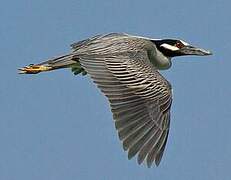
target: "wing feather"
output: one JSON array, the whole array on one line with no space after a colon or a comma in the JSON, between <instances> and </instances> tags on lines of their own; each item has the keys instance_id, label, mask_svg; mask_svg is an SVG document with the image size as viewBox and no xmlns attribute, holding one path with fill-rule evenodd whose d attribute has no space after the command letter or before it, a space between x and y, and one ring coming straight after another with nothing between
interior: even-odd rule
<instances>
[{"instance_id":1,"label":"wing feather","mask_svg":"<svg viewBox=\"0 0 231 180\"><path fill-rule=\"evenodd\" d=\"M109 100L111 108L115 122L115 126L118 131L119 137L123 144L124 150L128 151L128 158L131 158L138 154L137 160L140 165L145 159L149 168L155 160L156 165L158 165L162 157L166 143L169 129L170 113L170 109L172 98L170 85L159 73L150 62L147 51L143 49L142 42L138 48L139 42L133 43L122 38L127 36L118 37L123 40L121 42L117 39L116 43L113 44L113 39L111 36L105 37L98 36L93 42L87 41L88 46L80 45L82 56L79 56L79 60L81 65ZM107 43L107 45L100 43L106 39L104 38L111 38L112 43ZM124 47L120 52L118 46L122 44L127 46L127 54ZM78 50L75 51L78 55ZM75 44L74 47L79 45ZM97 43L100 45L97 47Z\"/></svg>"}]
</instances>

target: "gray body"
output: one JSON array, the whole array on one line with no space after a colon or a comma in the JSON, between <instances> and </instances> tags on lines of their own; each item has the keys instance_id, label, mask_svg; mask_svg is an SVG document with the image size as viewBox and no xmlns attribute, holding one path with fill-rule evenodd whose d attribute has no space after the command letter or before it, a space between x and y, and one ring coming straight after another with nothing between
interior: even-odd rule
<instances>
[{"instance_id":1,"label":"gray body","mask_svg":"<svg viewBox=\"0 0 231 180\"><path fill-rule=\"evenodd\" d=\"M158 69L168 69L171 65L170 59L165 57L158 51L153 43L147 39L138 38L124 34L114 34L102 35L76 43L72 45L73 51L72 55L73 60L78 59L81 65L109 100L115 122L115 126L118 131L119 137L123 144L124 150L128 151L128 157L129 159L138 154L138 164L142 163L145 159L149 168L154 160L157 166L160 163L167 140L169 130L170 118L170 109L172 98L170 84L159 74Z\"/></svg>"},{"instance_id":2,"label":"gray body","mask_svg":"<svg viewBox=\"0 0 231 180\"><path fill-rule=\"evenodd\" d=\"M159 165L165 148L169 131L170 121L170 110L172 99L171 85L157 70L167 69L171 67L171 57L164 54L158 49L171 47L166 50L166 54L171 54L170 49L177 49L177 47L168 45L157 40L141 37L131 36L126 34L114 33L105 35L101 35L78 42L71 45L72 51L70 54L58 57L39 64L30 66L20 69L22 73L34 73L67 67L70 67L75 74L81 73L89 75L108 99L110 103L111 109L120 140L122 141L124 150L128 152L128 158L130 159L136 155L139 165L145 160L149 168L154 163ZM191 46L187 46L191 50L190 52L194 51L194 55L208 55L210 52L194 48ZM189 50L184 47L181 50L189 54ZM44 70L36 70L37 67L42 68L43 66ZM180 55L178 51L174 51L175 54ZM167 43L172 40L166 40ZM185 43L180 45L187 45Z\"/></svg>"}]
</instances>

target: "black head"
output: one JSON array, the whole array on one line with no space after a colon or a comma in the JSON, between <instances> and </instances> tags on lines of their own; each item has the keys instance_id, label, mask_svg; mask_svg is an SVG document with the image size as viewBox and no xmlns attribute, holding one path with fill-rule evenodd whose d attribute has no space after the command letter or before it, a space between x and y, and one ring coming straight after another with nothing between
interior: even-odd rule
<instances>
[{"instance_id":1,"label":"black head","mask_svg":"<svg viewBox=\"0 0 231 180\"><path fill-rule=\"evenodd\" d=\"M173 39L163 39L161 40L151 40L156 46L158 50L164 54L165 56L170 57L180 56L189 55L193 55L204 56L213 54L211 52L200 48L194 47L185 42L181 40Z\"/></svg>"}]
</instances>

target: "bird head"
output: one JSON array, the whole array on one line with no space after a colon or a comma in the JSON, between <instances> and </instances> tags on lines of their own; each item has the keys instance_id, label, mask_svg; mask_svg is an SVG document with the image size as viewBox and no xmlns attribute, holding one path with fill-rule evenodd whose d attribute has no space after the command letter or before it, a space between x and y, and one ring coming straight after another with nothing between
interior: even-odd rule
<instances>
[{"instance_id":1,"label":"bird head","mask_svg":"<svg viewBox=\"0 0 231 180\"><path fill-rule=\"evenodd\" d=\"M164 55L171 58L172 57L178 56L193 55L201 56L212 55L212 54L210 51L196 47L193 46L189 44L182 40L174 39L162 39L160 40L152 40L152 41L156 46L159 51Z\"/></svg>"}]
</instances>

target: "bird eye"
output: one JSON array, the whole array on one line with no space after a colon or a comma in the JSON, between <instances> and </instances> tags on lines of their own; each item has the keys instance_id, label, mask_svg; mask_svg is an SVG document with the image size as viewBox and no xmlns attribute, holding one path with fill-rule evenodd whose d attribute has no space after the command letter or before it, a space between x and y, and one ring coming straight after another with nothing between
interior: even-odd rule
<instances>
[{"instance_id":1,"label":"bird eye","mask_svg":"<svg viewBox=\"0 0 231 180\"><path fill-rule=\"evenodd\" d=\"M184 47L184 44L180 43L182 42L177 42L175 45L176 47L180 49Z\"/></svg>"}]
</instances>

